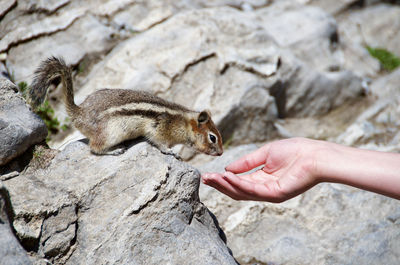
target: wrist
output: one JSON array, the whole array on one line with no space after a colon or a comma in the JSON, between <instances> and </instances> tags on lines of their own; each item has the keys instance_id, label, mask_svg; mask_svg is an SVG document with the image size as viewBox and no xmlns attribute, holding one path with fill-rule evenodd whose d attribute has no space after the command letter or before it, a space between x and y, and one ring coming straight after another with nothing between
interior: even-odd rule
<instances>
[{"instance_id":1,"label":"wrist","mask_svg":"<svg viewBox=\"0 0 400 265\"><path fill-rule=\"evenodd\" d=\"M315 179L316 183L327 182L338 182L334 169L338 167L341 162L340 159L343 154L341 150L339 150L342 146L332 143L324 141L316 141L314 148L313 157L313 169L311 173L313 178Z\"/></svg>"},{"instance_id":2,"label":"wrist","mask_svg":"<svg viewBox=\"0 0 400 265\"><path fill-rule=\"evenodd\" d=\"M400 154L379 152L350 147L328 142L325 147L316 152L315 173L319 182L329 182L345 184L362 189L371 191L395 198L400 199L400 175L399 171L400 159Z\"/></svg>"},{"instance_id":3,"label":"wrist","mask_svg":"<svg viewBox=\"0 0 400 265\"><path fill-rule=\"evenodd\" d=\"M301 163L303 172L308 179L308 183L315 184L326 182L340 183L382 194L395 198L400 199L400 175L399 171L400 159L400 154L374 151L350 147L324 141L302 139L299 143L301 152L298 156L304 160Z\"/></svg>"}]
</instances>

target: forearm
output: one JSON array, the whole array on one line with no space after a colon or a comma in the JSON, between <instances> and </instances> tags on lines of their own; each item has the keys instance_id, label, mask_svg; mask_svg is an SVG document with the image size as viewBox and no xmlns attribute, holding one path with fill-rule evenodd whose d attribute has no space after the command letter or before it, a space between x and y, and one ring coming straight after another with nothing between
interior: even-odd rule
<instances>
[{"instance_id":1,"label":"forearm","mask_svg":"<svg viewBox=\"0 0 400 265\"><path fill-rule=\"evenodd\" d=\"M372 151L348 147L331 143L325 143L323 148L316 152L315 164L317 180L321 182L335 182L349 185L378 193L398 199L400 199L400 154Z\"/></svg>"}]
</instances>

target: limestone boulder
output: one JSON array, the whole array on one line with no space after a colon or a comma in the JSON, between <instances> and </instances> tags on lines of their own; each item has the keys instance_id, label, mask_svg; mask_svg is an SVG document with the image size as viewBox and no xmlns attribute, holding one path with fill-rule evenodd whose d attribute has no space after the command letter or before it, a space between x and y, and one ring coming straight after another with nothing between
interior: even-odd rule
<instances>
[{"instance_id":1,"label":"limestone boulder","mask_svg":"<svg viewBox=\"0 0 400 265\"><path fill-rule=\"evenodd\" d=\"M230 139L237 143L246 143L262 141L277 136L274 120L288 116L316 116L327 112L344 103L358 98L363 90L360 78L348 71L330 72L322 72L305 63L294 54L281 47L274 36L267 30L267 22L261 20L259 15L224 7L182 12L170 18L166 21L132 38L120 43L103 61L96 65L88 76L87 81L77 94L77 101L82 102L87 95L100 88L104 87L148 90L158 95L197 110L210 109L214 120L221 130L225 140ZM304 43L317 35L329 41L331 32L330 24L332 19L325 15L326 25L304 37ZM305 9L303 17L307 17L307 12L323 12ZM321 20L316 14L315 23Z\"/></svg>"},{"instance_id":2,"label":"limestone boulder","mask_svg":"<svg viewBox=\"0 0 400 265\"><path fill-rule=\"evenodd\" d=\"M78 71L87 71L86 67L113 48L115 44L125 38L133 36L138 32L144 31L164 21L173 15L183 10L197 9L207 7L228 5L233 7L242 8L242 1L231 0L227 1L215 1L204 3L204 1L149 1L141 2L131 0L125 1L86 1L84 5L78 1L65 0L61 1L43 1L39 2L31 1L20 2L17 6L17 1L6 1L0 7L0 53L8 53L8 67L17 82L25 81L29 83L32 79L32 73L41 60L53 55L64 56L67 62L75 66L83 62ZM268 1L262 0L255 0L245 4L243 8L255 8L265 5ZM26 50L30 51L30 55L26 56Z\"/></svg>"},{"instance_id":3,"label":"limestone boulder","mask_svg":"<svg viewBox=\"0 0 400 265\"><path fill-rule=\"evenodd\" d=\"M35 68L42 59L52 55L62 55L70 65L77 66L78 73L85 72L88 76L78 77L79 83L75 86L78 104L90 93L104 87L148 90L158 95L197 110L209 109L225 140L238 144L265 141L281 134L275 123L278 118L320 116L341 105L358 99L364 90L363 79L344 69L340 58L341 50L338 44L337 25L335 19L321 9L288 1L269 3L265 1L252 1L245 4L239 1L214 1L205 3L198 1L159 2L155 1L136 3L131 1L113 2L102 1L97 4L91 0L81 6L72 0L44 6L27 3L10 9L1 24L9 34L2 40L7 56L7 67L13 71L17 81L30 81ZM60 121L67 117L60 100L60 91L49 93ZM112 50L109 54L97 63L88 62L89 66L84 63L85 58L105 54ZM24 56L24 50L34 51L35 56ZM54 146L64 145L64 142L55 142ZM42 26L31 23L38 19ZM80 38L80 32L85 32L85 38ZM38 16L46 11L48 16ZM35 26L35 31L27 30Z\"/></svg>"},{"instance_id":4,"label":"limestone boulder","mask_svg":"<svg viewBox=\"0 0 400 265\"><path fill-rule=\"evenodd\" d=\"M73 67L76 100L78 104L89 94L100 88L118 88L146 90L196 110L209 109L223 136L227 149L221 158L199 155L189 162L203 172L222 171L225 165L276 137L306 136L374 150L400 152L399 70L389 73L382 70L378 61L369 55L365 45L385 48L399 56L399 7L394 1L316 0L213 0L209 1L191 0L88 0L0 1L0 74L18 82L30 81L39 62L52 55L61 56ZM129 150L119 156L96 156L91 154L85 141L74 141L84 136L74 130L62 141L49 143L63 151L33 149L33 155L25 150L46 138L46 130L42 121L29 110L13 84L0 78L0 264L238 264L317 264L398 264L400 249L400 210L397 201L342 185L320 184L300 196L281 204L235 201L209 187L199 184L199 174L195 168L164 155L146 143L139 141L128 143ZM50 89L49 98L59 120L63 121L66 116L59 89ZM194 154L184 149L180 154L188 158Z\"/></svg>"},{"instance_id":5,"label":"limestone boulder","mask_svg":"<svg viewBox=\"0 0 400 265\"><path fill-rule=\"evenodd\" d=\"M400 256L400 234L399 230L400 220L400 209L398 201L384 196L342 185L322 183L301 195L283 203L277 204L263 202L241 201L236 201L203 184L200 188L200 198L209 209L214 212L226 234L229 247L240 264L374 264L379 263L396 264ZM246 145L236 147L225 152L224 156L198 167L203 172L223 172L225 166L236 159L256 149L256 145Z\"/></svg>"},{"instance_id":6,"label":"limestone boulder","mask_svg":"<svg viewBox=\"0 0 400 265\"><path fill-rule=\"evenodd\" d=\"M335 18L323 10L314 6L305 6L295 1L278 1L267 8L256 10L257 18L261 20L262 24L266 31L270 33L278 43L280 47L288 49L298 58L304 63L310 66L314 69L322 71L336 71L343 70L340 59L340 55L339 38L337 24Z\"/></svg>"},{"instance_id":7,"label":"limestone boulder","mask_svg":"<svg viewBox=\"0 0 400 265\"><path fill-rule=\"evenodd\" d=\"M8 192L13 211L13 220L12 225L19 240L35 262L47 260L55 264L95 264L107 262L114 264L167 264L171 262L178 264L237 264L225 243L224 235L212 213L200 203L198 195L199 177L198 171L184 163L177 161L174 157L161 154L158 150L144 142L131 143L130 148L121 156L98 156L91 154L87 145L82 142L74 142L61 151L42 169L30 167L24 173L3 182Z\"/></svg>"},{"instance_id":8,"label":"limestone boulder","mask_svg":"<svg viewBox=\"0 0 400 265\"><path fill-rule=\"evenodd\" d=\"M269 0L252 0L248 1L234 0L216 0L208 1L194 0L190 1L180 0L166 0L162 1L152 0L138 2L131 4L127 3L125 7L116 11L112 19L113 23L118 25L124 29L135 32L143 32L158 24L162 23L177 13L188 10L196 10L206 8L225 6L233 7L234 8L245 11L253 11L254 9L261 8L269 4Z\"/></svg>"},{"instance_id":9,"label":"limestone boulder","mask_svg":"<svg viewBox=\"0 0 400 265\"><path fill-rule=\"evenodd\" d=\"M87 57L95 55L106 51L112 47L116 38L116 30L106 25L93 15L88 15L79 17L77 13L73 13L73 21L64 28L34 39L26 43L22 43L9 49L7 53L7 61L9 69L12 69L16 82L20 82L24 81L30 84L33 79L35 69L39 66L40 62L52 56L60 56L66 59L67 63L73 66L77 65ZM87 71L88 65L82 64L78 70L82 72ZM26 51L29 50L32 56L27 56ZM84 32L85 37L81 37L82 32ZM64 17L63 21L67 20Z\"/></svg>"},{"instance_id":10,"label":"limestone boulder","mask_svg":"<svg viewBox=\"0 0 400 265\"><path fill-rule=\"evenodd\" d=\"M352 41L373 47L379 47L384 48L400 56L400 43L399 36L400 34L397 29L400 22L400 6L386 3L379 3L381 4L372 5L354 12L350 13L343 17L340 21L343 25L343 32L346 38L352 38ZM347 23L348 27L344 27Z\"/></svg>"},{"instance_id":11,"label":"limestone boulder","mask_svg":"<svg viewBox=\"0 0 400 265\"><path fill-rule=\"evenodd\" d=\"M356 121L349 126L342 134L338 136L337 141L346 145L359 146L370 149L385 151L390 151L399 152L400 150L400 95L400 90L398 85L400 81L400 69L399 69L385 76L378 78L371 83L371 93L375 99L371 105L357 117Z\"/></svg>"},{"instance_id":12,"label":"limestone boulder","mask_svg":"<svg viewBox=\"0 0 400 265\"><path fill-rule=\"evenodd\" d=\"M383 1L378 0L366 0L362 1L352 0L341 0L337 1L333 0L302 0L300 1L306 4L319 7L328 12L331 14L339 15L340 13L345 12L348 10L350 10L363 7L381 2Z\"/></svg>"},{"instance_id":13,"label":"limestone boulder","mask_svg":"<svg viewBox=\"0 0 400 265\"><path fill-rule=\"evenodd\" d=\"M12 209L10 204L8 191L4 187L2 182L0 180L0 245L2 246L0 249L0 264L8 264L12 265L27 264L33 264L28 257L25 250L22 247L13 233L12 229L10 225L10 217L12 217Z\"/></svg>"},{"instance_id":14,"label":"limestone boulder","mask_svg":"<svg viewBox=\"0 0 400 265\"><path fill-rule=\"evenodd\" d=\"M342 43L343 59L343 63L346 68L353 71L359 75L371 78L375 78L379 76L381 68L378 60L370 56L366 48L368 46L375 48L383 48L400 57L400 46L398 26L400 22L400 7L395 5L380 3L379 4L368 6L362 9L347 12L338 17L338 21L339 35Z\"/></svg>"},{"instance_id":15,"label":"limestone boulder","mask_svg":"<svg viewBox=\"0 0 400 265\"><path fill-rule=\"evenodd\" d=\"M25 152L29 147L44 140L47 135L47 130L44 123L36 114L32 113L19 93L17 87L12 82L0 76L0 166L4 165L11 160Z\"/></svg>"}]
</instances>

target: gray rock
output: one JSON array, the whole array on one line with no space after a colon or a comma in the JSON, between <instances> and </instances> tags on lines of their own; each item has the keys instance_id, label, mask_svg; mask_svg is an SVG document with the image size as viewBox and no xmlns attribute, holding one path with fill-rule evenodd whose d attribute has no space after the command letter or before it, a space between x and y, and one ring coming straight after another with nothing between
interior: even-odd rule
<instances>
[{"instance_id":1,"label":"gray rock","mask_svg":"<svg viewBox=\"0 0 400 265\"><path fill-rule=\"evenodd\" d=\"M146 143L135 143L121 156L98 156L91 154L87 145L79 141L69 145L52 160L48 168L35 171L30 171L3 182L8 190L15 214L13 225L17 235L26 249L31 250L34 259L39 260L47 259L53 263L72 264L95 264L108 262L114 264L204 264L236 264L224 242L223 234L215 218L200 202L198 197L199 175L195 169L169 156L162 155L158 150Z\"/></svg>"},{"instance_id":2,"label":"gray rock","mask_svg":"<svg viewBox=\"0 0 400 265\"><path fill-rule=\"evenodd\" d=\"M17 87L7 79L0 77L0 166L5 164L11 160L24 152L31 146L42 141L46 138L47 132L45 124L37 115L32 113L27 106L22 98L17 92Z\"/></svg>"},{"instance_id":3,"label":"gray rock","mask_svg":"<svg viewBox=\"0 0 400 265\"><path fill-rule=\"evenodd\" d=\"M399 96L399 89L398 85L400 81L400 68L397 68L397 69L387 75L381 77L374 80L373 81L370 86L371 92L372 93L377 96L381 99L394 99Z\"/></svg>"},{"instance_id":4,"label":"gray rock","mask_svg":"<svg viewBox=\"0 0 400 265\"><path fill-rule=\"evenodd\" d=\"M323 74L313 71L307 67L303 67L290 74L286 80L285 84L288 84L286 91L287 98L286 107L286 113L287 117L311 117L320 116L328 113L332 110L347 103L358 100L361 100L365 91L362 85L362 80L350 71L333 72Z\"/></svg>"},{"instance_id":5,"label":"gray rock","mask_svg":"<svg viewBox=\"0 0 400 265\"><path fill-rule=\"evenodd\" d=\"M122 28L129 30L133 32L141 32L147 30L153 26L164 21L179 11L180 7L177 7L181 1L157 1L151 0L143 2L138 2L133 5L129 5L125 8L120 10L115 15L112 21ZM188 3L189 6L181 7L183 9L188 8L193 4L191 0Z\"/></svg>"},{"instance_id":6,"label":"gray rock","mask_svg":"<svg viewBox=\"0 0 400 265\"><path fill-rule=\"evenodd\" d=\"M398 91L399 78L398 71L388 75L380 71L379 62L368 54L365 45L380 46L399 55L398 29L399 7L372 0L364 1L345 0L335 1L306 0L268 1L264 0L160 1L69 1L0 1L0 36L1 70L19 81L29 81L40 60L51 55L63 55L69 64L85 66L78 71L76 86L78 103L95 90L105 87L148 90L194 109L210 109L224 137L233 144L263 142L279 135L294 136L305 130L306 135L370 149L400 152L400 115ZM33 160L26 171L19 173L15 164L9 174L0 176L5 181L13 211L11 228L1 225L0 244L13 247L0 249L0 257L11 257L0 264L18 260L1 251L27 259L25 253L13 235L18 237L34 264L125 263L133 264L172 263L214 264L234 262L222 239L215 219L197 200L198 175L194 169L166 158L144 143L136 144L120 157L92 156L85 145L79 142L70 145L53 160L48 168L32 171ZM236 202L204 185L200 185L200 197L217 216L228 236L228 242L241 264L396 264L400 253L398 228L400 211L395 202L381 196L338 185L321 184L301 196L279 205L255 202ZM10 139L0 138L0 146L5 148L8 159L16 154L16 149L8 145L28 123L19 119L31 114L18 96L10 102L8 93L0 96L1 104L15 104L17 112L5 113L0 108L0 133L7 129ZM256 145L246 145L230 150L217 159L198 155L196 164L203 171L223 171L224 166L238 157L255 149ZM66 117L61 104L54 107L60 120ZM369 91L372 95L365 101L359 95ZM22 145L35 143L23 140ZM49 95L58 98L57 92Z\"/></svg>"},{"instance_id":7,"label":"gray rock","mask_svg":"<svg viewBox=\"0 0 400 265\"><path fill-rule=\"evenodd\" d=\"M400 7L393 5L379 3L381 4L372 5L362 9L346 13L338 18L339 30L339 34L342 44L344 66L348 69L353 71L361 75L372 77L376 77L379 73L381 67L378 60L370 56L365 46L377 47L387 49L400 57L400 39L398 30L398 26L400 22Z\"/></svg>"},{"instance_id":8,"label":"gray rock","mask_svg":"<svg viewBox=\"0 0 400 265\"><path fill-rule=\"evenodd\" d=\"M373 102L362 114L358 116L354 123L349 126L337 139L338 142L348 145L359 146L370 149L385 151L400 152L400 142L397 140L400 139L400 110L399 106L400 98L398 87L400 80L400 69L373 81L371 85L371 92L375 98Z\"/></svg>"},{"instance_id":9,"label":"gray rock","mask_svg":"<svg viewBox=\"0 0 400 265\"><path fill-rule=\"evenodd\" d=\"M72 3L56 5L48 4L49 21L68 21L50 10L63 10L66 16L73 13L72 22L53 31L45 28L37 29L40 33L30 41L16 46L10 44L7 59L8 66L13 69L17 80L30 80L38 61L49 55L63 55L70 64L78 64L87 54L99 54L111 48L114 42L111 37L126 31L146 31L120 44L102 61L92 69L83 88L76 93L78 103L95 90L104 87L117 87L149 90L161 96L198 110L209 108L225 139L237 144L264 141L280 134L274 123L278 117L290 117L319 116L357 97L363 90L360 79L348 71L330 73L322 71L342 68L337 57L337 30L335 20L320 9L287 2L268 5L265 1L254 1L247 4L257 7L257 11L240 12L241 1L189 2L165 2L161 5L153 0L145 3L132 4L123 2L113 4L105 2L96 6L91 2L83 6ZM12 23L6 26L11 30L33 18L27 14L20 24ZM237 8L212 8L182 12L183 10L225 5ZM105 22L89 14L112 17L112 22ZM66 114L62 107L54 108L62 121ZM25 50L34 51L39 57L23 55ZM32 8L32 3L18 7L25 10ZM82 41L79 36L83 30L86 36ZM33 6L33 14L39 10L39 6ZM15 36L15 42L25 41L25 37L20 40ZM81 13L90 8L90 14ZM73 43L79 38L79 46ZM55 142L56 147L64 144ZM131 11L138 16L132 16ZM343 86L349 86L344 91Z\"/></svg>"},{"instance_id":10,"label":"gray rock","mask_svg":"<svg viewBox=\"0 0 400 265\"><path fill-rule=\"evenodd\" d=\"M14 78L17 82L24 81L30 83L33 77L32 73L41 61L50 56L64 56L67 62L76 65L87 56L89 61L106 53L113 47L118 40L132 34L123 30L117 31L119 26L106 19L118 10L124 9L126 5L130 5L129 1L115 2L99 1L87 1L83 6L80 2L66 0L60 1L29 1L21 2L0 21L0 52L8 53L7 65ZM78 71L86 71L84 64ZM29 50L29 56L26 55Z\"/></svg>"},{"instance_id":11,"label":"gray rock","mask_svg":"<svg viewBox=\"0 0 400 265\"><path fill-rule=\"evenodd\" d=\"M211 8L209 9L183 12L172 17L166 21L120 44L101 62L95 66L87 78L87 83L76 93L77 103L82 102L86 96L101 87L117 87L129 89L140 89L152 91L158 95L197 110L210 109L214 120L220 128L225 140L230 139L237 143L246 143L262 141L272 138L277 135L274 122L278 117L293 116L313 116L323 114L347 101L357 98L362 93L361 79L348 71L328 73L317 71L297 58L285 48L281 48L267 30L267 22L260 19L263 13L258 14L237 11L231 8ZM329 41L330 37L336 26L329 26L333 19L321 11L309 8L312 15L308 24L321 22L319 15L323 14L323 26L303 37L304 44L317 35ZM302 17L307 17L308 9L304 9Z\"/></svg>"},{"instance_id":12,"label":"gray rock","mask_svg":"<svg viewBox=\"0 0 400 265\"><path fill-rule=\"evenodd\" d=\"M356 75L352 71L359 72L356 67L348 68L353 71L347 70L346 62L343 58L344 49L340 45L340 37L337 23L333 17L319 8L292 3L291 1L280 1L266 8L260 9L256 13L266 31L275 39L281 48L289 49L295 58L291 54L283 53L281 57L282 66L279 72L286 98L285 115L292 117L299 117L320 116L356 98L363 93L362 79Z\"/></svg>"},{"instance_id":13,"label":"gray rock","mask_svg":"<svg viewBox=\"0 0 400 265\"><path fill-rule=\"evenodd\" d=\"M12 231L10 225L10 217L12 217L12 209L10 204L8 192L0 180L0 246L1 244L0 253L0 264L15 265L32 264L27 255L26 252L19 243Z\"/></svg>"},{"instance_id":14,"label":"gray rock","mask_svg":"<svg viewBox=\"0 0 400 265\"><path fill-rule=\"evenodd\" d=\"M214 212L227 236L228 244L240 264L373 264L380 263L396 265L400 257L400 234L398 220L400 209L398 201L383 196L342 185L325 183L320 184L301 195L286 202L279 204L243 201L235 201L211 188L201 185L200 192L200 198L207 207ZM246 145L227 150L224 155L198 168L203 172L223 172L223 167L238 158L256 149L254 145Z\"/></svg>"},{"instance_id":15,"label":"gray rock","mask_svg":"<svg viewBox=\"0 0 400 265\"><path fill-rule=\"evenodd\" d=\"M95 17L91 15L87 15L83 17L75 18L74 22L65 29L55 32L16 46L9 49L8 54L8 67L14 71L14 76L15 80L31 83L33 78L33 73L38 66L40 62L52 56L61 56L66 59L66 64L77 65L86 55L100 53L110 49L115 41L112 37L117 34L115 30L105 25ZM33 56L26 56L27 49L31 52ZM81 39L82 33L84 31L85 37ZM82 68L81 71L88 70Z\"/></svg>"},{"instance_id":16,"label":"gray rock","mask_svg":"<svg viewBox=\"0 0 400 265\"><path fill-rule=\"evenodd\" d=\"M398 56L400 56L400 34L397 26L400 22L400 7L389 4L380 4L376 5L370 6L357 12L355 12L348 16L348 22L353 24L353 26L347 28L349 34L353 33L353 38L356 37L356 41L360 39L365 42L366 45L373 47L379 47L384 48L394 53Z\"/></svg>"},{"instance_id":17,"label":"gray rock","mask_svg":"<svg viewBox=\"0 0 400 265\"><path fill-rule=\"evenodd\" d=\"M196 109L210 109L213 114L213 119L218 123L226 123L227 130L222 129L224 136L229 139L232 135L232 131L228 128L230 120L238 118L234 132L241 136L243 130L248 131L248 124L240 124L245 119L244 115L251 109L254 117L248 120L254 130L254 135L267 135L274 130L272 120L278 116L273 98L269 94L268 89L277 81L273 78L267 78L275 74L278 63L278 57L275 53L274 42L272 38L250 23L244 23L242 29L234 27L226 28L226 33L220 29L226 21L231 19L240 24L248 18L244 15L232 9L195 11L178 15L144 33L121 44L101 63L96 66L88 77L88 81L85 85L77 94L77 102L81 102L85 97L98 87L117 87L149 90L163 97ZM248 40L235 44L235 35L248 34ZM250 106L244 102L244 98L252 98L254 104ZM173 46L174 52L164 53ZM114 74L104 74L113 68ZM225 14L225 19L219 19L221 13ZM172 35L167 32L177 32ZM261 121L257 127L257 120ZM252 141L250 136L247 140Z\"/></svg>"},{"instance_id":18,"label":"gray rock","mask_svg":"<svg viewBox=\"0 0 400 265\"><path fill-rule=\"evenodd\" d=\"M194 0L190 1L180 0L165 0L161 2L156 0L149 0L142 2L137 2L133 5L128 5L118 10L113 18L113 22L123 28L136 32L143 32L158 24L163 22L172 16L180 12L190 10L196 10L204 8L224 6L228 6L247 11L251 11L255 8L260 8L269 4L269 0L253 0L249 1L235 0L218 0L208 1Z\"/></svg>"},{"instance_id":19,"label":"gray rock","mask_svg":"<svg viewBox=\"0 0 400 265\"><path fill-rule=\"evenodd\" d=\"M5 0L1 0L0 3L0 20L13 8L17 5L17 0L11 0L13 1Z\"/></svg>"},{"instance_id":20,"label":"gray rock","mask_svg":"<svg viewBox=\"0 0 400 265\"><path fill-rule=\"evenodd\" d=\"M71 25L77 18L83 15L84 11L83 9L68 10L68 12L62 12L53 16L47 16L40 20L37 20L36 16L30 16L29 13L21 16L20 14L26 12L25 7L22 5L13 10L13 14L10 14L1 21L1 26L2 28L0 36L0 52L4 52L17 43L26 41L46 34L50 34L64 29Z\"/></svg>"},{"instance_id":21,"label":"gray rock","mask_svg":"<svg viewBox=\"0 0 400 265\"><path fill-rule=\"evenodd\" d=\"M304 6L300 4L291 3L287 1L279 1L266 8L260 9L256 11L257 16L262 22L264 28L276 40L280 47L289 49L304 63L315 69L323 71L337 71L341 69L339 43L339 38L337 30L337 23L333 17L321 9L311 6Z\"/></svg>"},{"instance_id":22,"label":"gray rock","mask_svg":"<svg viewBox=\"0 0 400 265\"><path fill-rule=\"evenodd\" d=\"M317 6L330 13L331 14L339 14L342 12L344 12L349 9L357 7L361 8L362 6L366 6L374 3L381 2L378 0L366 0L362 1L352 0L333 0L335 1L327 0L305 0L302 2L305 2L310 5Z\"/></svg>"}]
</instances>

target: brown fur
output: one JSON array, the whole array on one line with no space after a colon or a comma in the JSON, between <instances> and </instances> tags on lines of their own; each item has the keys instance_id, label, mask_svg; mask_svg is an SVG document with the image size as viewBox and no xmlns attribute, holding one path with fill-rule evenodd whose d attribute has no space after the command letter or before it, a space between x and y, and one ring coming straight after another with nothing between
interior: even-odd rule
<instances>
[{"instance_id":1,"label":"brown fur","mask_svg":"<svg viewBox=\"0 0 400 265\"><path fill-rule=\"evenodd\" d=\"M101 89L88 96L82 104L78 106L74 104L71 70L67 67L62 59L52 57L42 63L36 72L36 76L29 92L32 105L37 106L42 102L51 83L60 78L63 85L64 101L74 126L89 138L89 144L93 153L102 154L121 142L141 136L147 139L162 150L169 148L177 144L184 144L192 147L201 152L212 155L221 155L223 151L221 136L207 111L196 112L176 103L170 102L144 91L139 91L119 89Z\"/></svg>"}]
</instances>

